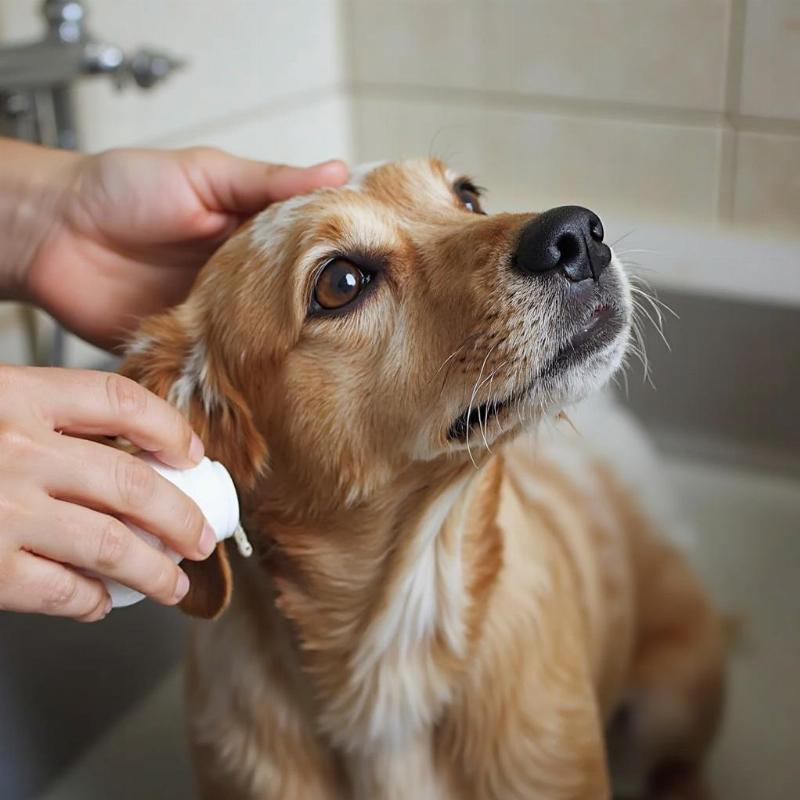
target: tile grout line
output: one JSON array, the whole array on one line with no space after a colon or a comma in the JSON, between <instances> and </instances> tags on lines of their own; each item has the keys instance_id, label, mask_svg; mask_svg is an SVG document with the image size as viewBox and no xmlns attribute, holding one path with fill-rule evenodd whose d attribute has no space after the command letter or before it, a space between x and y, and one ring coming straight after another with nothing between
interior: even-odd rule
<instances>
[{"instance_id":1,"label":"tile grout line","mask_svg":"<svg viewBox=\"0 0 800 800\"><path fill-rule=\"evenodd\" d=\"M740 113L741 103L741 94L744 60L744 43L746 19L746 0L732 0L728 30L728 43L726 64L725 109L726 128L721 132L719 172L716 203L716 215L719 222L730 224L734 221L739 135L739 131L743 130L742 122L744 118Z\"/></svg>"},{"instance_id":2,"label":"tile grout line","mask_svg":"<svg viewBox=\"0 0 800 800\"><path fill-rule=\"evenodd\" d=\"M687 127L705 127L712 128L729 127L735 131L781 133L800 136L800 120L762 117L710 110L640 104L618 101L600 101L588 99L460 87L427 86L378 82L354 81L347 89L356 97L377 97L405 100L432 101L454 105L459 104L480 103L487 107L538 113L556 113L579 117L659 125L669 124Z\"/></svg>"},{"instance_id":3,"label":"tile grout line","mask_svg":"<svg viewBox=\"0 0 800 800\"><path fill-rule=\"evenodd\" d=\"M304 108L339 95L349 96L350 92L345 82L338 82L295 93L288 94L271 101L220 116L210 117L186 127L158 136L139 141L133 146L146 147L169 147L183 139L223 131L232 126L257 121L262 121Z\"/></svg>"}]
</instances>

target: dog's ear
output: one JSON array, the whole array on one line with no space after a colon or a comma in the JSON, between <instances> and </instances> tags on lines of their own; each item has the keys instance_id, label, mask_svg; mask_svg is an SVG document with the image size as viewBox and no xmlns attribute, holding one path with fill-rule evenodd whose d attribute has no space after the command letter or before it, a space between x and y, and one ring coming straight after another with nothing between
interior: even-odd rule
<instances>
[{"instance_id":1,"label":"dog's ear","mask_svg":"<svg viewBox=\"0 0 800 800\"><path fill-rule=\"evenodd\" d=\"M203 337L203 326L196 311L187 303L166 314L146 321L129 348L120 371L177 407L187 418L204 443L208 457L221 462L228 468L239 491L251 489L266 461L266 444L256 427L246 401L233 384L222 363L224 359L210 351ZM227 607L232 591L232 577L225 543L220 543L209 558L201 562L186 560L181 563L190 580L190 590L179 606L188 614L204 618L215 618Z\"/></svg>"}]
</instances>

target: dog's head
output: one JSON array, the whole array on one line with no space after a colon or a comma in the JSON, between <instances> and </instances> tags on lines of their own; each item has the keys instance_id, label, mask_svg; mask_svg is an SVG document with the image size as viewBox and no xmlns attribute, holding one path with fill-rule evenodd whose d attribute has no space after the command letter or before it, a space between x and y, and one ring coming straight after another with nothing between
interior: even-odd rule
<instances>
[{"instance_id":1,"label":"dog's head","mask_svg":"<svg viewBox=\"0 0 800 800\"><path fill-rule=\"evenodd\" d=\"M366 167L345 188L321 190L268 208L229 240L203 270L188 300L178 308L146 323L131 347L124 371L182 408L206 442L209 454L228 464L241 491L276 480L286 496L287 513L317 515L362 503L408 468L424 463L478 459L493 442L603 384L620 364L629 336L631 308L627 277L603 240L603 226L595 214L580 207L562 207L539 214L484 214L478 188L433 159Z\"/></svg>"}]
</instances>

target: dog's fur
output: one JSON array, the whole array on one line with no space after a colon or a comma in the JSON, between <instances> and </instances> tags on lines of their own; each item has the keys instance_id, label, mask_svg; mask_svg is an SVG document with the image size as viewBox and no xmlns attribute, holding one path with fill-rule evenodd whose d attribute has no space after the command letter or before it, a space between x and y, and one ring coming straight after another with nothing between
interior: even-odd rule
<instances>
[{"instance_id":1,"label":"dog's fur","mask_svg":"<svg viewBox=\"0 0 800 800\"><path fill-rule=\"evenodd\" d=\"M258 553L246 563L220 546L209 562L191 566L192 589L183 606L189 613L218 619L196 624L188 669L189 730L203 797L231 800L317 800L603 798L610 792L605 734L641 796L699 797L699 765L717 723L722 687L723 642L718 618L680 555L654 535L653 524L607 468L586 458L579 470L564 470L533 432L562 408L602 385L622 362L630 329L631 306L628 282L618 259L576 299L562 276L523 276L509 265L522 228L535 214L471 215L454 189L455 176L436 160L372 166L339 190L324 190L271 207L233 237L203 270L187 302L146 323L130 348L124 371L183 409L207 444L208 453L230 467L241 493L245 524ZM319 266L337 254L368 262L375 277L353 306L333 314L308 313ZM621 325L614 339L580 359L557 360L598 301L614 308ZM455 418L480 405L484 416L461 438L448 435ZM492 404L511 397L513 401L492 416Z\"/></svg>"}]
</instances>

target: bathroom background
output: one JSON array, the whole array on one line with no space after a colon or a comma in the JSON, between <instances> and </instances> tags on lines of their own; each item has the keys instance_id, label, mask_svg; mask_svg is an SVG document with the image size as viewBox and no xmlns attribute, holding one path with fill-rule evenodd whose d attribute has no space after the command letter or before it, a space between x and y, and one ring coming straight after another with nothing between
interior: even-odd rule
<instances>
[{"instance_id":1,"label":"bathroom background","mask_svg":"<svg viewBox=\"0 0 800 800\"><path fill-rule=\"evenodd\" d=\"M800 228L800 4L795 0L293 0L86 0L87 26L96 37L131 51L146 43L186 62L151 90L119 89L105 76L82 80L72 90L80 148L89 151L124 145L174 147L206 143L252 157L303 164L339 156L352 162L434 153L487 185L489 210L539 209L570 202L598 210L624 259L632 261L679 317L664 320L669 351L651 328L647 344L654 390L635 366L620 393L664 452L666 475L696 533L691 555L722 606L741 618L743 631L733 656L729 715L712 763L712 786L725 800L779 800L800 795L800 625ZM193 796L182 738L180 675L184 623L177 613L145 602L91 627L47 619L0 615L0 798L51 800ZM0 303L0 362L48 362L52 327L43 315ZM41 38L44 27L40 0L0 0L0 46ZM104 354L67 337L64 358L68 365L94 366L108 361ZM0 113L0 132L12 123Z\"/></svg>"}]
</instances>

